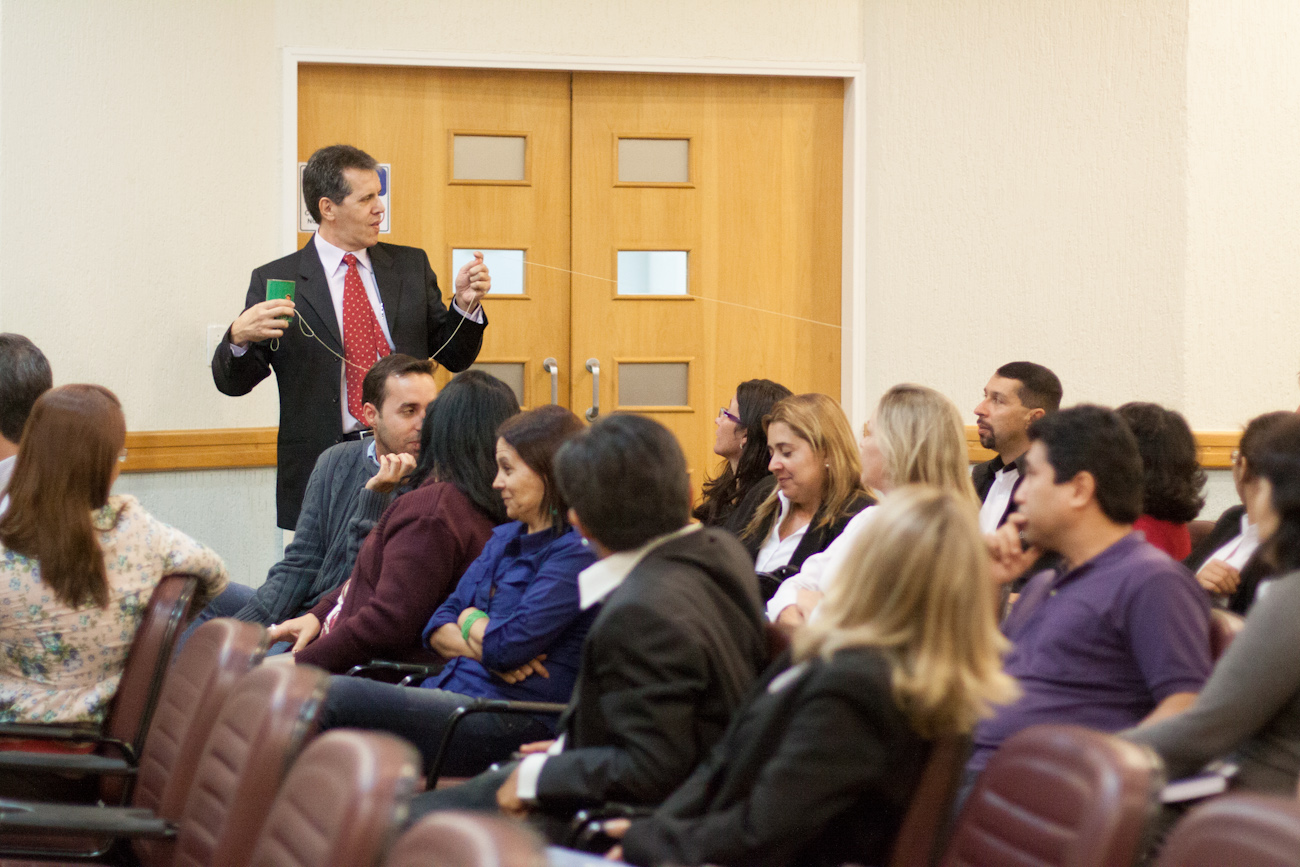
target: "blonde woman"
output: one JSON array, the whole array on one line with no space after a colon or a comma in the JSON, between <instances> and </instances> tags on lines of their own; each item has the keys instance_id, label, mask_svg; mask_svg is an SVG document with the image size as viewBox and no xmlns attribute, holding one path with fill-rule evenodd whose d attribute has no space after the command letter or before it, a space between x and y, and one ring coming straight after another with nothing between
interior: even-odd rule
<instances>
[{"instance_id":1,"label":"blonde woman","mask_svg":"<svg viewBox=\"0 0 1300 867\"><path fill-rule=\"evenodd\" d=\"M961 413L949 399L933 389L913 384L898 384L884 393L858 444L862 469L861 482L883 496L904 483L926 483L952 492L978 510L979 501L970 478L964 428ZM781 625L793 628L807 621L820 601L845 554L875 515L871 508L860 512L826 550L807 559L799 574L785 580L768 604L769 619Z\"/></svg>"},{"instance_id":2,"label":"blonde woman","mask_svg":"<svg viewBox=\"0 0 1300 867\"><path fill-rule=\"evenodd\" d=\"M825 395L813 393L791 396L777 403L765 420L770 469L777 485L759 507L740 538L754 558L764 600L770 597L782 578L799 571L805 560L829 546L855 515L874 502L862 484L859 457L848 422L837 402Z\"/></svg>"},{"instance_id":3,"label":"blonde woman","mask_svg":"<svg viewBox=\"0 0 1300 867\"><path fill-rule=\"evenodd\" d=\"M830 588L826 614L795 637L792 648L758 680L710 757L648 818L607 822L606 832L621 839L621 856L631 864L824 865L884 863L924 764L931 738L969 732L977 720L1018 695L1014 681L1002 672L1001 657L1008 645L995 626L995 589L989 575L988 557L968 495L914 484L894 491L849 551L852 568Z\"/></svg>"}]
</instances>

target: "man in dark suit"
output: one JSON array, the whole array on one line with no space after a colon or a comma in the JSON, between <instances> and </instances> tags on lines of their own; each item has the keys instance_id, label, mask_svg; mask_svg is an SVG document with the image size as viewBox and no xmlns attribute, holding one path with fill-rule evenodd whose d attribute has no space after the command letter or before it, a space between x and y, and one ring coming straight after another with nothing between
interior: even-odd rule
<instances>
[{"instance_id":1,"label":"man in dark suit","mask_svg":"<svg viewBox=\"0 0 1300 867\"><path fill-rule=\"evenodd\" d=\"M999 453L993 458L972 468L972 481L983 504L980 514L981 531L989 534L1001 526L1015 509L1013 497L1024 475L1024 459L1029 447L1028 427L1036 420L1059 409L1063 392L1059 379L1049 368L1030 362L1019 361L1006 364L998 369L984 388L983 398L975 409L980 444Z\"/></svg>"},{"instance_id":2,"label":"man in dark suit","mask_svg":"<svg viewBox=\"0 0 1300 867\"><path fill-rule=\"evenodd\" d=\"M431 356L454 372L465 369L477 358L486 321L478 302L490 290L490 276L480 254L457 274L452 312L444 304L426 253L420 249L377 242L384 211L376 161L359 149L340 144L314 152L304 172L303 191L309 212L321 228L301 250L254 270L243 313L233 322L212 358L213 380L223 394L243 396L275 370L280 398L277 487L277 525L288 530L295 527L309 476L319 455L331 445L358 437L362 429L360 383L373 361L394 351L422 358ZM296 299L267 299L267 280L294 281Z\"/></svg>"},{"instance_id":3,"label":"man in dark suit","mask_svg":"<svg viewBox=\"0 0 1300 867\"><path fill-rule=\"evenodd\" d=\"M750 559L731 533L689 524L690 492L684 455L670 432L654 421L638 416L613 414L562 448L555 461L558 484L570 507L570 519L601 559L578 576L581 606L603 605L588 633L572 698L559 722L557 741L524 745L525 759L481 774L462 786L424 793L412 803L412 818L435 809L498 807L509 815L534 815L547 830L560 827L576 809L611 803L655 805L681 784L718 741L766 658L765 620Z\"/></svg>"}]
</instances>

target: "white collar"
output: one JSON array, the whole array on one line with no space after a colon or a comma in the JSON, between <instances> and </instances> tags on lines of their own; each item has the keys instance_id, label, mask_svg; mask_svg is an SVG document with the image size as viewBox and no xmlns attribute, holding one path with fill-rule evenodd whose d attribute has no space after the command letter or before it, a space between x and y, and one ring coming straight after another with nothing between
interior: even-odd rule
<instances>
[{"instance_id":1,"label":"white collar","mask_svg":"<svg viewBox=\"0 0 1300 867\"><path fill-rule=\"evenodd\" d=\"M327 276L332 276L339 268L347 251L342 250L324 239L318 230L314 237L317 252ZM364 248L353 252L357 259L360 266L372 271L368 250Z\"/></svg>"},{"instance_id":2,"label":"white collar","mask_svg":"<svg viewBox=\"0 0 1300 867\"><path fill-rule=\"evenodd\" d=\"M664 543L700 530L703 525L691 524L676 531L656 537L637 549L614 553L596 562L579 573L580 608L584 610L600 602L616 589L647 554Z\"/></svg>"},{"instance_id":3,"label":"white collar","mask_svg":"<svg viewBox=\"0 0 1300 867\"><path fill-rule=\"evenodd\" d=\"M1243 512L1241 519L1241 536L1244 542L1258 544L1259 540L1259 532L1258 525L1250 522L1247 514Z\"/></svg>"}]
</instances>

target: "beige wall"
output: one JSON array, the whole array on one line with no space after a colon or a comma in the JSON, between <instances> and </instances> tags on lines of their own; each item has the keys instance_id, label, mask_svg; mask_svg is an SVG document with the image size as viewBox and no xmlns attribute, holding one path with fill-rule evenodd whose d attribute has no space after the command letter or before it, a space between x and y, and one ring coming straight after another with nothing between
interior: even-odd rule
<instances>
[{"instance_id":1,"label":"beige wall","mask_svg":"<svg viewBox=\"0 0 1300 867\"><path fill-rule=\"evenodd\" d=\"M1230 430L1262 411L1294 408L1300 400L1295 381L1300 364L1300 57L1300 4L1289 0L1192 0L1188 42L1188 176L1189 222L1186 284L1185 353L1189 386L1185 409L1195 424Z\"/></svg>"},{"instance_id":2,"label":"beige wall","mask_svg":"<svg viewBox=\"0 0 1300 867\"><path fill-rule=\"evenodd\" d=\"M133 430L268 425L277 421L273 385L237 401L216 394L207 369L206 328L236 314L252 267L282 253L282 49L286 47L865 63L867 321L856 341L867 358L861 405L900 379L933 383L969 410L990 370L1013 357L1041 360L1061 373L1069 400L1155 399L1186 410L1197 429L1231 428L1258 411L1297 404L1297 310L1300 87L1300 8L1291 0L805 0L674 0L670 2L415 0L374 3L357 0L223 0L219 3L0 0L0 328L27 333L50 353L58 381L95 380L120 392Z\"/></svg>"}]
</instances>

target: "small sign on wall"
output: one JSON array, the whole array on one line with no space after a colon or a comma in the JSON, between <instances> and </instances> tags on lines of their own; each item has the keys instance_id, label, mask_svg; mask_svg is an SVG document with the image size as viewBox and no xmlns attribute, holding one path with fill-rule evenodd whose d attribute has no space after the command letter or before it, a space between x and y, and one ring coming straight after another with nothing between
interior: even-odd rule
<instances>
[{"instance_id":1,"label":"small sign on wall","mask_svg":"<svg viewBox=\"0 0 1300 867\"><path fill-rule=\"evenodd\" d=\"M380 163L377 170L380 182L380 196L385 209L379 230L380 234L391 233L391 164ZM302 182L306 163L301 161L298 165L298 184L299 214L298 231L305 233L315 232L318 226L308 211L302 192Z\"/></svg>"}]
</instances>

